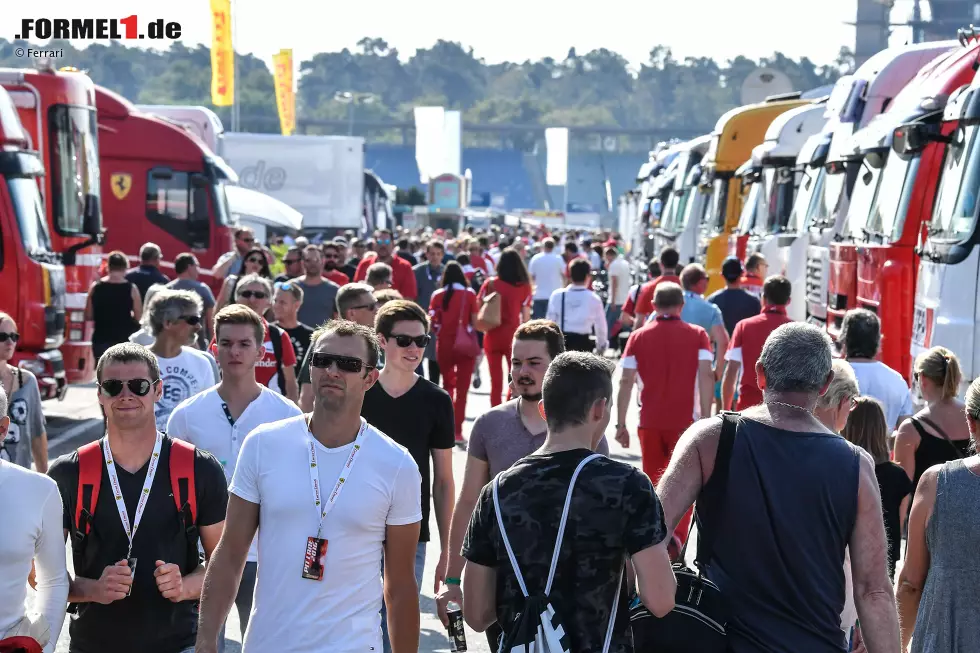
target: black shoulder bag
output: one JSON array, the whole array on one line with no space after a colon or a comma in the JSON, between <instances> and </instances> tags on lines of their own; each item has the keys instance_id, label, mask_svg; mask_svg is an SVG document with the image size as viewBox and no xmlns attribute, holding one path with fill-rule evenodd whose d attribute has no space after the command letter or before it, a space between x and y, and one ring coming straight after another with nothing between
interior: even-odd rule
<instances>
[{"instance_id":1,"label":"black shoulder bag","mask_svg":"<svg viewBox=\"0 0 980 653\"><path fill-rule=\"evenodd\" d=\"M728 603L718 587L704 575L712 557L714 546L714 530L699 530L699 543L695 563L696 571L686 566L681 555L681 561L673 565L677 586L674 609L663 618L655 618L635 595L630 604L630 619L635 653L726 653L728 644L726 629L729 616ZM713 473L702 493L710 489L717 496L724 496L738 421L738 413L723 412L721 434ZM688 542L697 518L696 513L688 537Z\"/></svg>"}]
</instances>

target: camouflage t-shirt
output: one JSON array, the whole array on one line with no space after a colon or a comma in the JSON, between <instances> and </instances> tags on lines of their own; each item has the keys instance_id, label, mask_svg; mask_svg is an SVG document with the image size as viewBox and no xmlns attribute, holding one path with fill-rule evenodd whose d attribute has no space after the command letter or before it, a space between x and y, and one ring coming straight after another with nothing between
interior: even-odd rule
<instances>
[{"instance_id":1,"label":"camouflage t-shirt","mask_svg":"<svg viewBox=\"0 0 980 653\"><path fill-rule=\"evenodd\" d=\"M627 557L661 542L667 536L662 507L649 478L635 467L603 457L587 464L577 479L550 599L570 636L570 648L574 651L601 651L620 572ZM546 582L568 485L576 466L593 451L578 449L548 454L526 456L500 475L499 497L503 521L530 594L543 592ZM467 561L497 569L496 610L498 621L506 634L525 603L500 535L492 498L492 483L484 487L469 524L462 552ZM610 653L632 653L626 590L623 582Z\"/></svg>"}]
</instances>

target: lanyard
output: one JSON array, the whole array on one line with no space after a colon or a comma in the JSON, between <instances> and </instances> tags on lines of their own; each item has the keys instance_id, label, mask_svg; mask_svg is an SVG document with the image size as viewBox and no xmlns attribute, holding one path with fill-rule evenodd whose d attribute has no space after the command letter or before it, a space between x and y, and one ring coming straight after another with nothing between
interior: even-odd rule
<instances>
[{"instance_id":1,"label":"lanyard","mask_svg":"<svg viewBox=\"0 0 980 653\"><path fill-rule=\"evenodd\" d=\"M361 418L361 425L354 442L353 447L341 471L337 481L326 501L322 500L318 473L316 449L316 441L311 432L309 437L310 476L315 505L319 515L317 538L320 537L324 520L335 504L352 470L357 457L363 445L363 437L367 424L365 419Z\"/></svg>"},{"instance_id":2,"label":"lanyard","mask_svg":"<svg viewBox=\"0 0 980 653\"><path fill-rule=\"evenodd\" d=\"M140 495L133 521L131 525L119 482L107 436L104 440L103 452L107 471L113 491L118 512L129 542L126 558L131 557L134 538L146 506L159 461L163 438L161 433L157 431L155 444L150 458L145 480Z\"/></svg>"}]
</instances>

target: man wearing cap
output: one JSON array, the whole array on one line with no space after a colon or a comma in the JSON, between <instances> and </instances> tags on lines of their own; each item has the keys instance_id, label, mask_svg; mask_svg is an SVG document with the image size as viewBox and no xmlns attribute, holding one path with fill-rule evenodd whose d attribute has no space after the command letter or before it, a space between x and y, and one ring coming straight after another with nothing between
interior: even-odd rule
<instances>
[{"instance_id":1,"label":"man wearing cap","mask_svg":"<svg viewBox=\"0 0 980 653\"><path fill-rule=\"evenodd\" d=\"M759 314L761 310L761 303L759 299L741 288L741 279L744 271L741 261L735 257L728 257L723 263L721 273L726 282L727 287L714 293L708 297L708 301L718 306L721 310L726 330L732 335L739 321Z\"/></svg>"},{"instance_id":2,"label":"man wearing cap","mask_svg":"<svg viewBox=\"0 0 980 653\"><path fill-rule=\"evenodd\" d=\"M705 268L699 264L693 263L684 267L680 276L685 299L684 307L681 313L681 319L685 322L702 327L708 334L715 349L714 369L716 382L721 380L724 367L724 356L729 344L729 336L724 326L722 314L718 306L704 299L703 294L707 287L709 278Z\"/></svg>"}]
</instances>

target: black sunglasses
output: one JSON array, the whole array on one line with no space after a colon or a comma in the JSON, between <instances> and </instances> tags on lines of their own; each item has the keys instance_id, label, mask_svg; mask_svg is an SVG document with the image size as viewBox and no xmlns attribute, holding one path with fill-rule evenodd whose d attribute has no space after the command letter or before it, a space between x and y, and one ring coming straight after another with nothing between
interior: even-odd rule
<instances>
[{"instance_id":1,"label":"black sunglasses","mask_svg":"<svg viewBox=\"0 0 980 653\"><path fill-rule=\"evenodd\" d=\"M201 323L202 319L200 315L185 315L178 318L191 326L195 326Z\"/></svg>"},{"instance_id":2,"label":"black sunglasses","mask_svg":"<svg viewBox=\"0 0 980 653\"><path fill-rule=\"evenodd\" d=\"M20 337L18 333L14 332L9 333L0 333L0 343L8 342L8 340L14 343L17 343Z\"/></svg>"},{"instance_id":3,"label":"black sunglasses","mask_svg":"<svg viewBox=\"0 0 980 653\"><path fill-rule=\"evenodd\" d=\"M314 352L311 357L311 363L312 367L320 369L328 369L334 362L339 370L348 373L359 373L365 368L372 370L373 366L368 365L358 358L343 356L320 352Z\"/></svg>"},{"instance_id":4,"label":"black sunglasses","mask_svg":"<svg viewBox=\"0 0 980 653\"><path fill-rule=\"evenodd\" d=\"M302 262L302 259L283 259L283 263L287 265L289 265L298 263Z\"/></svg>"},{"instance_id":5,"label":"black sunglasses","mask_svg":"<svg viewBox=\"0 0 980 653\"><path fill-rule=\"evenodd\" d=\"M124 386L128 386L129 390L135 395L142 397L147 395L151 388L159 381L151 381L147 379L138 378L125 381L114 379L108 379L100 383L99 386L104 395L111 397L118 397L122 392Z\"/></svg>"},{"instance_id":6,"label":"black sunglasses","mask_svg":"<svg viewBox=\"0 0 980 653\"><path fill-rule=\"evenodd\" d=\"M348 310L367 309L372 311L377 310L378 306L377 302L368 304L364 304L350 307Z\"/></svg>"},{"instance_id":7,"label":"black sunglasses","mask_svg":"<svg viewBox=\"0 0 980 653\"><path fill-rule=\"evenodd\" d=\"M256 299L264 299L269 296L263 291L257 291L245 290L238 293L240 297L247 299L255 298Z\"/></svg>"},{"instance_id":8,"label":"black sunglasses","mask_svg":"<svg viewBox=\"0 0 980 653\"><path fill-rule=\"evenodd\" d=\"M407 348L413 343L420 348L425 348L431 339L431 336L425 335L414 337L403 334L394 334L389 337L394 340L398 347L403 348Z\"/></svg>"}]
</instances>

